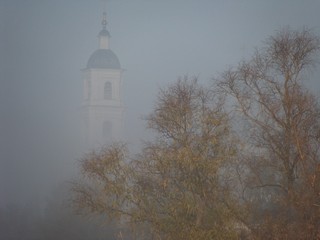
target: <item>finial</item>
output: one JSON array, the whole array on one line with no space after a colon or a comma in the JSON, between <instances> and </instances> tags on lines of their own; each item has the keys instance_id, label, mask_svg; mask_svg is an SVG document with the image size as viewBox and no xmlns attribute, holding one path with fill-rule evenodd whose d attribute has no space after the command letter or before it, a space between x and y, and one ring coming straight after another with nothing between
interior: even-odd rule
<instances>
[{"instance_id":1,"label":"finial","mask_svg":"<svg viewBox=\"0 0 320 240\"><path fill-rule=\"evenodd\" d=\"M102 23L103 29L106 29L107 21L106 16L107 18L107 15L105 11L103 12L103 16Z\"/></svg>"},{"instance_id":2,"label":"finial","mask_svg":"<svg viewBox=\"0 0 320 240\"><path fill-rule=\"evenodd\" d=\"M102 29L99 33L98 38L99 36L99 45L100 49L108 49L109 47L109 42L110 34L106 28L107 24L107 20L106 5L106 0L103 0L104 6L102 21Z\"/></svg>"},{"instance_id":3,"label":"finial","mask_svg":"<svg viewBox=\"0 0 320 240\"><path fill-rule=\"evenodd\" d=\"M102 23L103 29L106 29L107 21L106 5L107 0L102 0L103 4L103 14Z\"/></svg>"}]
</instances>

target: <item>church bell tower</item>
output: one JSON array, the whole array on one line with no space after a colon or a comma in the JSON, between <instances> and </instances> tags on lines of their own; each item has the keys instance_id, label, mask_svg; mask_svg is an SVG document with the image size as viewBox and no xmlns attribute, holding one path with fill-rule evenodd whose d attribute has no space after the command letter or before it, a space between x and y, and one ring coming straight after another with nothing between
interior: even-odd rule
<instances>
[{"instance_id":1,"label":"church bell tower","mask_svg":"<svg viewBox=\"0 0 320 240\"><path fill-rule=\"evenodd\" d=\"M83 88L83 110L85 143L87 148L92 149L99 148L105 145L109 144L113 141L117 141L122 139L123 122L124 108L122 98L122 79L123 69L122 69L118 58L110 48L110 34L106 27L107 25L107 18L106 13L104 10L102 21L102 29L99 33L98 37L99 41L99 48L90 55L86 68L82 70Z\"/></svg>"}]
</instances>

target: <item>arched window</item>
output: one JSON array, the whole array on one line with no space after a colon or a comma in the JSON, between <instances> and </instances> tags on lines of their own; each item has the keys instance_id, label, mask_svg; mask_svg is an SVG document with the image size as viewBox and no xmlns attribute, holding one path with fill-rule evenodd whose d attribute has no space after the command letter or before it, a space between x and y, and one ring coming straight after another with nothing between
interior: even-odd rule
<instances>
[{"instance_id":1,"label":"arched window","mask_svg":"<svg viewBox=\"0 0 320 240\"><path fill-rule=\"evenodd\" d=\"M103 124L103 128L102 130L104 139L107 141L111 141L112 139L112 122L109 121L105 121Z\"/></svg>"},{"instance_id":2,"label":"arched window","mask_svg":"<svg viewBox=\"0 0 320 240\"><path fill-rule=\"evenodd\" d=\"M112 84L110 82L106 82L104 86L104 99L112 99Z\"/></svg>"}]
</instances>

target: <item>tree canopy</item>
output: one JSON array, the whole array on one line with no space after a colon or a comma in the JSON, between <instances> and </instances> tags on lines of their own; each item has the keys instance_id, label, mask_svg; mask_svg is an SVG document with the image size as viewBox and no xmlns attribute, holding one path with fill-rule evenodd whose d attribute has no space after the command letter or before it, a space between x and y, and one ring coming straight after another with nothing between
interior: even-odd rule
<instances>
[{"instance_id":1,"label":"tree canopy","mask_svg":"<svg viewBox=\"0 0 320 240\"><path fill-rule=\"evenodd\" d=\"M248 172L243 174L245 193L244 198L250 206L252 214L259 218L259 225L251 226L254 230L260 232L262 239L266 239L267 232L270 239L315 239L319 237L320 203L319 180L320 160L319 155L320 111L318 99L305 87L306 75L314 65L319 48L319 39L308 30L296 31L285 29L268 39L266 47L256 51L251 60L242 62L235 68L224 71L218 84L221 91L229 97L234 104L234 111L247 125L246 132L241 135L243 142L246 146L245 156L242 156L241 163Z\"/></svg>"},{"instance_id":2,"label":"tree canopy","mask_svg":"<svg viewBox=\"0 0 320 240\"><path fill-rule=\"evenodd\" d=\"M320 235L320 117L319 101L305 86L305 80L308 72L316 63L315 58L319 50L319 38L306 29L299 31L284 29L268 39L264 47L256 51L251 59L244 61L222 73L210 87L201 85L197 80L184 77L160 91L153 111L147 118L148 127L155 133L154 139L146 143L139 155L131 156L125 143L115 143L104 148L99 152L93 152L83 157L81 164L83 180L73 184L74 204L77 208L87 212L106 215L131 231L131 235L141 239L318 239Z\"/></svg>"}]
</instances>

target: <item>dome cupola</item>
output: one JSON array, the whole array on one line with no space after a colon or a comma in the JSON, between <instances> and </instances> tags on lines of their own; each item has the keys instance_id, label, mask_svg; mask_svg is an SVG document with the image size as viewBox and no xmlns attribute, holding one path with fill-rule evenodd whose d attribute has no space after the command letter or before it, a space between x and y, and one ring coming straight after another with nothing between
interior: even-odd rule
<instances>
[{"instance_id":1,"label":"dome cupola","mask_svg":"<svg viewBox=\"0 0 320 240\"><path fill-rule=\"evenodd\" d=\"M111 36L109 32L106 28L107 23L106 16L107 16L105 11L103 12L102 25L102 30L100 31L98 36L99 40L99 49L92 53L87 63L87 68L94 68L115 69L121 69L121 66L118 58L115 53L111 50L110 51L109 46L110 38Z\"/></svg>"},{"instance_id":2,"label":"dome cupola","mask_svg":"<svg viewBox=\"0 0 320 240\"><path fill-rule=\"evenodd\" d=\"M120 63L117 57L113 51L109 49L99 49L92 53L92 54L89 59L87 64L87 68L97 68L116 69L120 69L121 67Z\"/></svg>"}]
</instances>

